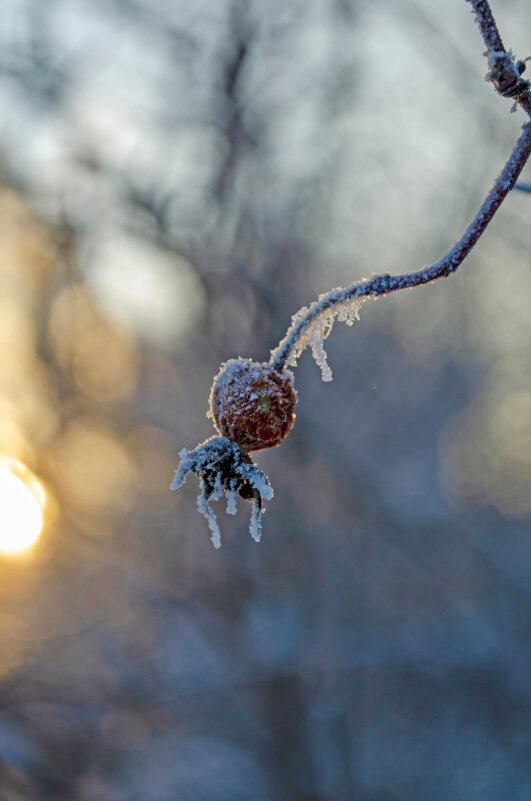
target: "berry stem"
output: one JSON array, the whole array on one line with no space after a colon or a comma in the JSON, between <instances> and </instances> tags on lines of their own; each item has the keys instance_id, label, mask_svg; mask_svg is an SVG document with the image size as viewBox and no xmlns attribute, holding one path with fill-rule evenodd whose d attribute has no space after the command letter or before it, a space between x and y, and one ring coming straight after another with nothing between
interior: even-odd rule
<instances>
[{"instance_id":1,"label":"berry stem","mask_svg":"<svg viewBox=\"0 0 531 801\"><path fill-rule=\"evenodd\" d=\"M408 289L430 283L440 278L448 277L455 272L473 248L485 230L503 201L517 180L531 153L531 122L527 122L524 126L510 156L480 208L462 236L446 254L436 262L420 270L399 275L377 275L365 281L353 284L345 288L332 290L310 305L306 314L297 317L285 336L271 354L270 364L277 369L283 369L288 365L300 339L304 336L311 324L326 311L355 298L377 298L399 290Z\"/></svg>"},{"instance_id":2,"label":"berry stem","mask_svg":"<svg viewBox=\"0 0 531 801\"><path fill-rule=\"evenodd\" d=\"M326 312L333 311L341 304L359 298L377 298L399 290L413 288L449 276L455 272L476 244L505 198L514 186L531 153L531 122L527 121L503 169L479 209L462 236L445 255L436 262L417 271L396 275L382 274L351 285L345 288L333 289L311 304L305 313L296 315L285 336L271 353L270 363L274 368L282 370L289 364L293 365L297 354L300 350L298 346L313 324ZM470 2L487 50L486 54L490 68L487 77L500 95L513 98L531 117L531 95L528 82L520 78L521 70L511 53L506 51L487 0L465 0Z\"/></svg>"}]
</instances>

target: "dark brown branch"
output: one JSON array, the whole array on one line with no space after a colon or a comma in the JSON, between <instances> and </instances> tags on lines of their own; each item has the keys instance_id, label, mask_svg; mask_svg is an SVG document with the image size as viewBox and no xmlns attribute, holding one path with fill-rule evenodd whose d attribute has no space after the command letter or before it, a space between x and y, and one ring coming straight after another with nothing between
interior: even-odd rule
<instances>
[{"instance_id":1,"label":"dark brown branch","mask_svg":"<svg viewBox=\"0 0 531 801\"><path fill-rule=\"evenodd\" d=\"M295 316L294 320L285 337L271 354L270 363L281 370L291 363L298 349L297 345L310 330L313 324L328 311L334 311L347 302L368 297L375 298L403 289L416 287L450 275L455 272L473 248L507 195L514 186L531 153L531 121L524 126L507 162L479 210L461 238L442 258L433 264L418 271L393 276L388 274L375 276L368 280L343 289L334 289L312 304L306 312Z\"/></svg>"},{"instance_id":2,"label":"dark brown branch","mask_svg":"<svg viewBox=\"0 0 531 801\"><path fill-rule=\"evenodd\" d=\"M345 305L357 299L382 296L398 290L419 286L450 275L455 272L475 245L518 178L531 153L531 123L527 122L504 168L472 221L456 244L437 262L418 271L392 276L385 273L343 289L335 289L322 296L308 308L295 315L286 335L271 354L270 363L280 369L293 364L306 344L317 343L328 335L335 317ZM487 49L487 56L490 68L487 76L500 95L514 98L531 116L531 95L528 82L520 78L526 64L515 60L511 52L506 51L487 0L466 0L471 4Z\"/></svg>"},{"instance_id":3,"label":"dark brown branch","mask_svg":"<svg viewBox=\"0 0 531 801\"><path fill-rule=\"evenodd\" d=\"M506 52L501 36L499 32L489 4L486 0L466 0L472 4L474 14L484 40L487 52Z\"/></svg>"},{"instance_id":4,"label":"dark brown branch","mask_svg":"<svg viewBox=\"0 0 531 801\"><path fill-rule=\"evenodd\" d=\"M531 95L529 82L521 77L525 69L525 61L517 60L511 52L506 50L491 10L488 0L466 0L472 5L474 15L485 44L489 70L486 77L491 82L498 93L504 97L513 98L531 117Z\"/></svg>"}]
</instances>

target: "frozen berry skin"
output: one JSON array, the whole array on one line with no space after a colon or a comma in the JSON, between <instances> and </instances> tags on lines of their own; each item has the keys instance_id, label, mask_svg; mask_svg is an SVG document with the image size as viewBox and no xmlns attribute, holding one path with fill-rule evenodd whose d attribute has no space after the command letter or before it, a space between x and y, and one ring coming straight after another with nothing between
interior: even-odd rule
<instances>
[{"instance_id":1,"label":"frozen berry skin","mask_svg":"<svg viewBox=\"0 0 531 801\"><path fill-rule=\"evenodd\" d=\"M219 372L214 379L210 395L210 415L213 419L215 427L219 434L230 438L236 442L244 452L256 451L278 445L287 435L294 424L297 396L293 386L293 374L287 370L279 370L266 363L260 363L241 358L230 360L222 364Z\"/></svg>"}]
</instances>

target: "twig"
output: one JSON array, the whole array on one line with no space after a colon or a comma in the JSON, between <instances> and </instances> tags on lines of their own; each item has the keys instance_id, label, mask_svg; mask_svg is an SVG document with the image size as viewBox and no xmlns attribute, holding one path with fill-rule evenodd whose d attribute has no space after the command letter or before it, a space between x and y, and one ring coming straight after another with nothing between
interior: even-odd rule
<instances>
[{"instance_id":1,"label":"twig","mask_svg":"<svg viewBox=\"0 0 531 801\"><path fill-rule=\"evenodd\" d=\"M501 36L499 32L489 4L486 0L466 0L472 4L474 14L488 52L505 52L505 48Z\"/></svg>"},{"instance_id":2,"label":"twig","mask_svg":"<svg viewBox=\"0 0 531 801\"><path fill-rule=\"evenodd\" d=\"M289 363L298 343L314 322L318 318L327 310L332 310L339 305L354 299L368 297L375 298L400 290L414 287L429 283L443 277L448 277L455 272L473 248L507 195L514 186L531 153L531 122L527 122L524 126L509 158L479 210L461 238L456 243L443 257L433 264L418 271L393 276L388 274L374 276L368 280L342 289L332 290L311 305L304 317L297 317L284 338L272 353L270 363L277 368L282 369Z\"/></svg>"},{"instance_id":3,"label":"twig","mask_svg":"<svg viewBox=\"0 0 531 801\"><path fill-rule=\"evenodd\" d=\"M516 60L512 52L506 50L492 13L488 0L465 0L472 5L474 15L486 47L486 54L490 69L485 78L492 82L494 87L499 94L505 97L512 98L531 116L531 95L529 82L521 77L525 69L525 60Z\"/></svg>"},{"instance_id":4,"label":"twig","mask_svg":"<svg viewBox=\"0 0 531 801\"><path fill-rule=\"evenodd\" d=\"M335 289L322 296L307 309L296 314L285 337L271 353L270 364L279 369L283 369L289 364L293 364L302 349L301 343L312 344L311 329L327 314L327 319L318 332L318 337L325 338L328 334L338 309L356 299L375 298L403 289L416 287L450 275L455 272L473 248L507 195L514 186L531 153L531 122L526 122L510 156L495 183L463 235L443 257L433 264L418 271L392 276L388 274L376 276L343 289ZM465 0L471 3L475 16L486 46L490 70L487 76L499 94L514 98L531 117L531 95L528 82L520 78L525 66L524 62L515 60L513 55L505 49L487 0Z\"/></svg>"}]
</instances>

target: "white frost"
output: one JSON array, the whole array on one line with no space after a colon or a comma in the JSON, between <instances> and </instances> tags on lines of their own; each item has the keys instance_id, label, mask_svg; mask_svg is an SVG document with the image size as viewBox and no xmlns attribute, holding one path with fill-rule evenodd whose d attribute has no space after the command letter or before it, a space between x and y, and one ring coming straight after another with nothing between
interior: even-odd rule
<instances>
[{"instance_id":1,"label":"white frost","mask_svg":"<svg viewBox=\"0 0 531 801\"><path fill-rule=\"evenodd\" d=\"M262 531L262 526L261 517L263 513L263 509L257 504L254 504L251 513L250 526L249 528L252 539L256 542L260 542Z\"/></svg>"},{"instance_id":2,"label":"white frost","mask_svg":"<svg viewBox=\"0 0 531 801\"><path fill-rule=\"evenodd\" d=\"M323 381L331 381L333 376L327 361L327 355L323 343L330 334L336 319L350 326L359 319L359 310L366 297L341 298L342 294L348 291L337 288L321 295L317 301L309 307L303 307L293 316L291 325L286 335L272 355L271 362L274 363L276 355L283 351L288 353L286 363L290 366L296 366L298 358L307 347L311 348L313 357L320 368Z\"/></svg>"},{"instance_id":3,"label":"white frost","mask_svg":"<svg viewBox=\"0 0 531 801\"><path fill-rule=\"evenodd\" d=\"M225 494L227 498L226 513L230 515L235 515L237 511L237 493L235 488L231 486L231 489L226 491Z\"/></svg>"},{"instance_id":4,"label":"white frost","mask_svg":"<svg viewBox=\"0 0 531 801\"><path fill-rule=\"evenodd\" d=\"M201 478L200 483L201 488L197 500L197 507L199 512L206 518L211 534L211 539L214 546L217 550L221 547L221 534L215 513L210 506L203 480Z\"/></svg>"},{"instance_id":5,"label":"white frost","mask_svg":"<svg viewBox=\"0 0 531 801\"><path fill-rule=\"evenodd\" d=\"M180 463L178 468L175 472L174 478L170 486L170 490L178 490L185 482L187 474L192 468L193 461L189 458L192 452L191 452L184 448L179 453Z\"/></svg>"},{"instance_id":6,"label":"white frost","mask_svg":"<svg viewBox=\"0 0 531 801\"><path fill-rule=\"evenodd\" d=\"M226 509L228 514L236 514L239 493L251 501L252 505L249 530L253 539L258 542L261 535L262 504L264 500L270 500L273 496L273 490L266 475L241 452L236 443L225 437L212 437L193 450L182 449L179 454L180 462L171 486L174 490L179 489L184 483L188 472L195 472L199 478L200 490L197 500L198 511L207 519L213 545L218 549L221 545L221 535L216 516L209 503L225 497L227 502Z\"/></svg>"}]
</instances>

